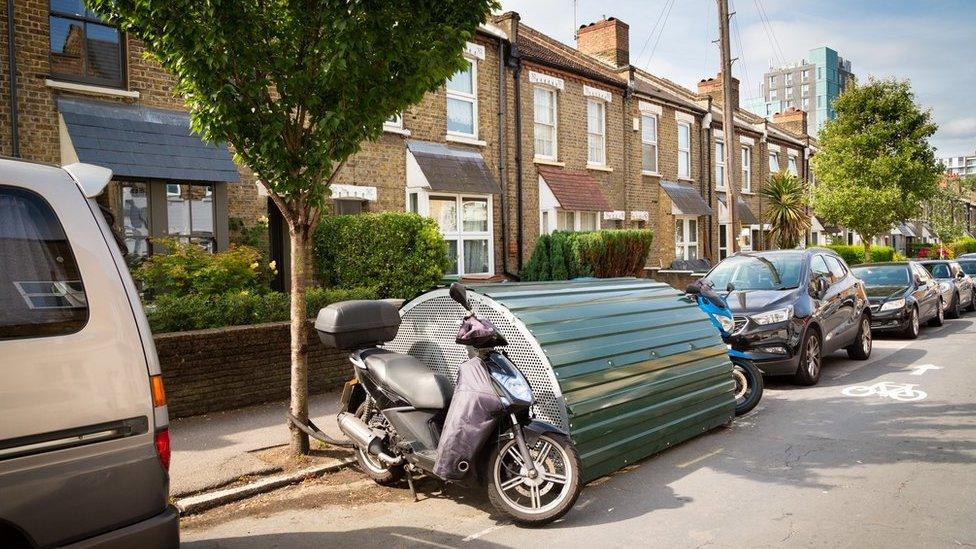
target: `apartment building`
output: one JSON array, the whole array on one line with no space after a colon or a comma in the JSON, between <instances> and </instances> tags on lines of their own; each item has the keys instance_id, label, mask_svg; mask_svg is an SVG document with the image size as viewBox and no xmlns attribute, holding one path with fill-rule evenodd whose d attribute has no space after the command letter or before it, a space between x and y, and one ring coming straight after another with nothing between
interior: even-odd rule
<instances>
[{"instance_id":1,"label":"apartment building","mask_svg":"<svg viewBox=\"0 0 976 549\"><path fill-rule=\"evenodd\" d=\"M939 158L946 168L946 173L962 177L972 176L976 176L976 151L972 155L956 156Z\"/></svg>"}]
</instances>

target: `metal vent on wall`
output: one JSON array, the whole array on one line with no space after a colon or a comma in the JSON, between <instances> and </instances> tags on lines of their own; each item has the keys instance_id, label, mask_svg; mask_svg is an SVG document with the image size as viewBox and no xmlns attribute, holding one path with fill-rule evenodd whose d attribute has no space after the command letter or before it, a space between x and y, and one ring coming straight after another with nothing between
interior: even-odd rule
<instances>
[{"instance_id":1,"label":"metal vent on wall","mask_svg":"<svg viewBox=\"0 0 976 549\"><path fill-rule=\"evenodd\" d=\"M402 321L396 338L383 347L415 357L433 371L447 376L452 383L456 381L458 365L469 358L465 347L454 343L459 327L465 313L463 309L447 295L446 290L437 290L420 297L405 305L401 311ZM534 410L536 417L568 431L568 420L563 399L554 375L539 346L530 340L532 336L525 327L491 299L469 291L468 296L474 310L478 315L488 319L504 336L509 343L503 349L528 380L536 399Z\"/></svg>"}]
</instances>

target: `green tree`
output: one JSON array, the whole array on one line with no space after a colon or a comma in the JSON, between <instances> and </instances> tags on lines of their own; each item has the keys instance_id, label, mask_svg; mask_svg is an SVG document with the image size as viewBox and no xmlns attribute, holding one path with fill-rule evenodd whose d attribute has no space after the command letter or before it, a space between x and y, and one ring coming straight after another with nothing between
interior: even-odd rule
<instances>
[{"instance_id":1,"label":"green tree","mask_svg":"<svg viewBox=\"0 0 976 549\"><path fill-rule=\"evenodd\" d=\"M852 85L833 103L838 118L827 122L820 134L820 150L813 158L813 165L818 184L813 195L816 214L831 223L842 225L859 233L864 243L866 261L870 261L870 244L873 238L886 232L896 223L916 216L922 203L935 193L941 172L941 167L928 140L937 130L929 112L917 107L909 82L873 79L865 85Z\"/></svg>"},{"instance_id":2,"label":"green tree","mask_svg":"<svg viewBox=\"0 0 976 549\"><path fill-rule=\"evenodd\" d=\"M462 49L477 27L497 4L492 0L330 0L308 1L262 0L89 0L90 7L144 42L147 53L176 77L176 90L189 106L192 129L209 142L226 142L233 146L236 160L254 170L286 220L290 235L291 267L291 413L301 421L307 418L307 361L306 290L308 275L308 250L312 234L335 181L348 157L358 151L363 141L381 135L383 121L421 99L463 66ZM298 453L308 453L308 437L292 425L291 447Z\"/></svg>"},{"instance_id":3,"label":"green tree","mask_svg":"<svg viewBox=\"0 0 976 549\"><path fill-rule=\"evenodd\" d=\"M768 205L765 216L770 225L770 236L779 248L786 249L794 248L799 245L811 223L808 207L808 188L804 181L788 171L784 170L771 175L769 183L760 190L760 195L766 198Z\"/></svg>"},{"instance_id":4,"label":"green tree","mask_svg":"<svg viewBox=\"0 0 976 549\"><path fill-rule=\"evenodd\" d=\"M928 219L932 228L941 244L948 244L962 237L965 229L964 225L966 212L963 201L964 193L963 181L953 178L946 178L927 202Z\"/></svg>"}]
</instances>

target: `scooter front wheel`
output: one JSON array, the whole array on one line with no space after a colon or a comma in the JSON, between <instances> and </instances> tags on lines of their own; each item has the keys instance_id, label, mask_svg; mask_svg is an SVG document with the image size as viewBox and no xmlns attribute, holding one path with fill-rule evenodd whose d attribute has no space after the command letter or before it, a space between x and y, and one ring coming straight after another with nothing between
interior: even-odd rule
<instances>
[{"instance_id":1,"label":"scooter front wheel","mask_svg":"<svg viewBox=\"0 0 976 549\"><path fill-rule=\"evenodd\" d=\"M743 361L735 360L733 363L733 379L735 383L735 396L736 400L735 415L740 416L746 414L758 405L763 393L763 380L761 372L753 364Z\"/></svg>"},{"instance_id":2,"label":"scooter front wheel","mask_svg":"<svg viewBox=\"0 0 976 549\"><path fill-rule=\"evenodd\" d=\"M529 526L543 525L556 520L568 512L575 503L581 490L580 471L580 461L577 451L568 437L552 433L545 433L534 444L529 446L529 453L534 463L537 474L535 478L530 478L514 437L495 446L489 461L488 488L489 499L496 509L512 518L518 524Z\"/></svg>"}]
</instances>

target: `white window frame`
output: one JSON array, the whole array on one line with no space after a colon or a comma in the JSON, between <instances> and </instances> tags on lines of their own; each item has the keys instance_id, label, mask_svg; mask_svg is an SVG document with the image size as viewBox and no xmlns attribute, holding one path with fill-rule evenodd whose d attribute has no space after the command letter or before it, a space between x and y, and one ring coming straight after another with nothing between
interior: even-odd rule
<instances>
[{"instance_id":1,"label":"white window frame","mask_svg":"<svg viewBox=\"0 0 976 549\"><path fill-rule=\"evenodd\" d=\"M770 90L771 90L775 89L776 85L776 80L775 76L769 76L769 81L768 85Z\"/></svg>"},{"instance_id":2,"label":"white window frame","mask_svg":"<svg viewBox=\"0 0 976 549\"><path fill-rule=\"evenodd\" d=\"M779 163L779 152L771 150L768 155L769 168L770 174L779 172L780 168Z\"/></svg>"},{"instance_id":3,"label":"white window frame","mask_svg":"<svg viewBox=\"0 0 976 549\"><path fill-rule=\"evenodd\" d=\"M475 56L465 55L464 59L470 63L471 71L472 93L467 93L449 89L445 82L445 106L450 99L472 103L472 112L473 120L472 127L473 133L470 134L462 132L447 130L447 135L461 138L474 139L478 139L479 132L478 99L478 60Z\"/></svg>"},{"instance_id":4,"label":"white window frame","mask_svg":"<svg viewBox=\"0 0 976 549\"><path fill-rule=\"evenodd\" d=\"M718 257L720 261L728 257L728 253L730 248L730 244L731 224L724 223L719 225L718 234L719 241L718 252ZM723 228L725 233L725 239L722 238L722 232Z\"/></svg>"},{"instance_id":5,"label":"white window frame","mask_svg":"<svg viewBox=\"0 0 976 549\"><path fill-rule=\"evenodd\" d=\"M534 158L539 159L553 161L558 160L558 102L559 96L558 89L550 86L538 85L533 88L533 116L534 120L533 129L533 140ZM537 125L549 126L549 124L538 122L535 115L535 94L538 89L551 94L552 102L553 121L551 125L553 137L552 142L552 156L540 154L535 146L536 130Z\"/></svg>"},{"instance_id":6,"label":"white window frame","mask_svg":"<svg viewBox=\"0 0 976 549\"><path fill-rule=\"evenodd\" d=\"M567 210L558 207L540 211L540 234L551 234L557 230L562 230L566 232L578 232L582 231L582 214L593 214L596 220L596 226L594 230L601 230L601 217L600 212L594 211L585 211ZM572 227L569 229L559 229L558 226L559 215L569 215L572 219Z\"/></svg>"},{"instance_id":7,"label":"white window frame","mask_svg":"<svg viewBox=\"0 0 976 549\"><path fill-rule=\"evenodd\" d=\"M778 91L776 88L772 88L771 90L770 88L769 100L772 101L778 101Z\"/></svg>"},{"instance_id":8,"label":"white window frame","mask_svg":"<svg viewBox=\"0 0 976 549\"><path fill-rule=\"evenodd\" d=\"M446 276L482 278L489 278L495 274L494 242L493 195L471 194L462 194L434 192L421 188L407 188L407 207L410 208L410 194L417 194L418 215L430 218L430 199L453 198L456 202L456 231L444 231L437 227L446 241L458 241L457 252L455 258L458 273ZM488 271L481 273L464 273L464 241L480 241L488 239ZM487 232L479 231L464 231L462 205L465 199L487 200Z\"/></svg>"},{"instance_id":9,"label":"white window frame","mask_svg":"<svg viewBox=\"0 0 976 549\"><path fill-rule=\"evenodd\" d=\"M806 84L803 84L801 90L803 98L804 97L808 97L810 94L810 86L808 83L804 83Z\"/></svg>"},{"instance_id":10,"label":"white window frame","mask_svg":"<svg viewBox=\"0 0 976 549\"><path fill-rule=\"evenodd\" d=\"M692 168L692 157L691 153L692 143L692 124L685 121L678 122L677 144L678 152L678 178L690 180ZM688 140L686 148L681 146L681 129L686 127L688 134ZM684 154L687 158L686 165L687 169L685 174L681 172L681 159Z\"/></svg>"},{"instance_id":11,"label":"white window frame","mask_svg":"<svg viewBox=\"0 0 976 549\"><path fill-rule=\"evenodd\" d=\"M641 112L640 124L641 136L641 157L642 173L645 175L659 175L660 171L659 162L659 118L657 114L650 112ZM643 149L645 145L651 145L654 149L654 170L648 170L644 164ZM653 120L654 128L653 139L645 139L644 129L645 125L645 118Z\"/></svg>"},{"instance_id":12,"label":"white window frame","mask_svg":"<svg viewBox=\"0 0 976 549\"><path fill-rule=\"evenodd\" d=\"M802 74L802 82L809 82L810 70L811 69L803 69Z\"/></svg>"},{"instance_id":13,"label":"white window frame","mask_svg":"<svg viewBox=\"0 0 976 549\"><path fill-rule=\"evenodd\" d=\"M724 151L725 143L723 139L716 139L714 148L715 164L716 190L727 190L724 174L726 166L725 162ZM720 146L722 150L719 150Z\"/></svg>"},{"instance_id":14,"label":"white window frame","mask_svg":"<svg viewBox=\"0 0 976 549\"><path fill-rule=\"evenodd\" d=\"M785 82L787 86L792 86L793 82L793 74L794 73L790 72L785 74Z\"/></svg>"},{"instance_id":15,"label":"white window frame","mask_svg":"<svg viewBox=\"0 0 976 549\"><path fill-rule=\"evenodd\" d=\"M587 98L586 103L586 124L587 146L587 165L603 167L607 165L606 134L606 102L596 98ZM590 114L589 110L592 105L599 109L601 126L598 132L594 132L590 126ZM601 158L595 159L591 157L591 152L590 139L598 136L600 140Z\"/></svg>"},{"instance_id":16,"label":"white window frame","mask_svg":"<svg viewBox=\"0 0 976 549\"><path fill-rule=\"evenodd\" d=\"M694 260L701 257L701 250L699 245L698 220L697 216L676 216L674 232L675 236L675 259L690 260L689 253L689 248L694 247L696 251ZM683 240L678 241L677 224L682 224L682 232ZM695 230L691 231L690 226L693 220L695 224ZM692 241L690 238L692 231L694 238Z\"/></svg>"},{"instance_id":17,"label":"white window frame","mask_svg":"<svg viewBox=\"0 0 976 549\"><path fill-rule=\"evenodd\" d=\"M741 191L744 193L751 193L751 160L752 146L748 145L742 145L741 148L740 159L742 180L741 183Z\"/></svg>"},{"instance_id":18,"label":"white window frame","mask_svg":"<svg viewBox=\"0 0 976 549\"><path fill-rule=\"evenodd\" d=\"M788 171L794 175L798 175L798 163L796 155L788 155Z\"/></svg>"}]
</instances>

